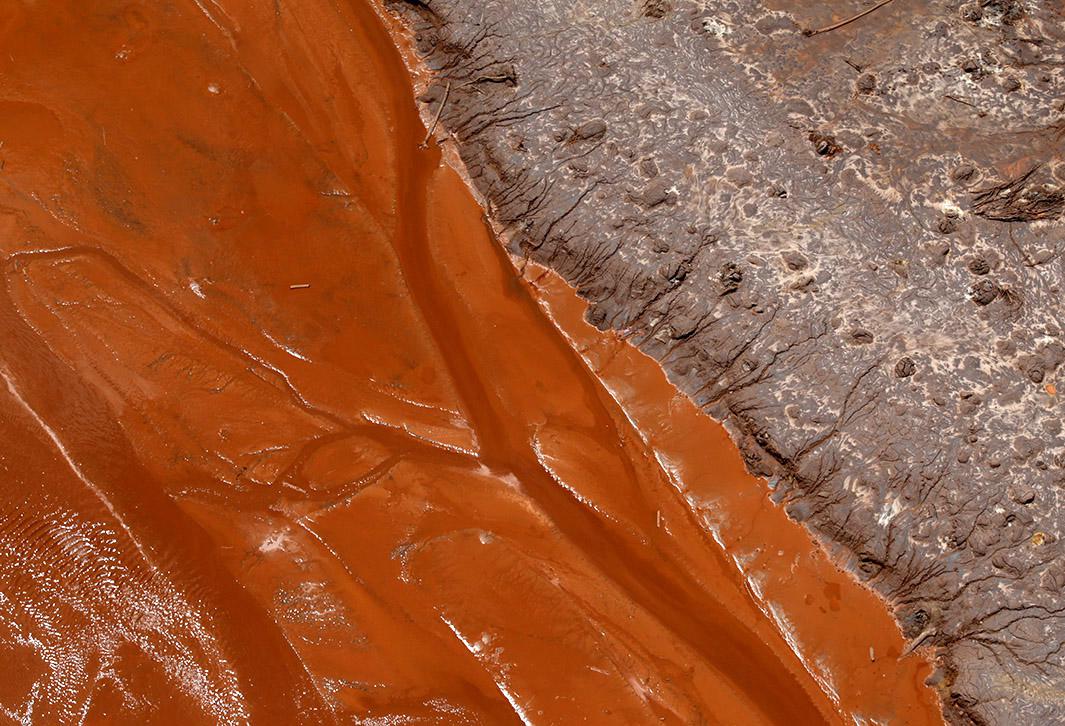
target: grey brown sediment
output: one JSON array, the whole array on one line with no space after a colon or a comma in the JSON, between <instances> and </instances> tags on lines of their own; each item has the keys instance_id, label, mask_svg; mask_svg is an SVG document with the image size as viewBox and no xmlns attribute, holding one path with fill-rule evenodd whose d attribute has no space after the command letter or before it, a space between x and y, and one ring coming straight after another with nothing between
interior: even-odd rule
<instances>
[{"instance_id":1,"label":"grey brown sediment","mask_svg":"<svg viewBox=\"0 0 1065 726\"><path fill-rule=\"evenodd\" d=\"M730 429L753 471L765 475L792 517L804 521L843 564L890 602L913 647L933 647L942 666L934 678L949 719L958 723L1056 723L1065 720L1065 566L1061 547L1065 452L1057 380L1065 354L1062 317L1065 108L1065 11L1052 2L896 0L836 30L810 34L871 7L847 1L801 10L779 1L407 1L388 4L409 28L432 79L419 100L451 138L511 251L556 269L590 302L589 320L619 332L660 362L675 383Z\"/></svg>"}]
</instances>

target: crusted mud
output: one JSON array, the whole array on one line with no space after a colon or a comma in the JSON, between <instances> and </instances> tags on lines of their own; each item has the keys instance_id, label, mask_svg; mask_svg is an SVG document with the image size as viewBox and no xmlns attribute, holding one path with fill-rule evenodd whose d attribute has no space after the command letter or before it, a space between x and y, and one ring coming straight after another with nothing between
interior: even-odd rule
<instances>
[{"instance_id":1,"label":"crusted mud","mask_svg":"<svg viewBox=\"0 0 1065 726\"><path fill-rule=\"evenodd\" d=\"M1062 488L1065 460L1057 380L1065 356L1061 214L1065 211L1064 115L1065 11L1058 2L1030 0L837 2L798 7L780 0L542 0L395 0L387 5L406 25L430 77L420 93L424 116L450 137L512 252L555 269L590 302L589 321L617 331L659 360L673 381L699 405L727 424L753 471L763 475L791 516L809 526L841 562L890 602L912 648L933 648L941 667L932 678L950 720L959 723L1058 723L1065 719L1065 562L1062 558Z\"/></svg>"}]
</instances>

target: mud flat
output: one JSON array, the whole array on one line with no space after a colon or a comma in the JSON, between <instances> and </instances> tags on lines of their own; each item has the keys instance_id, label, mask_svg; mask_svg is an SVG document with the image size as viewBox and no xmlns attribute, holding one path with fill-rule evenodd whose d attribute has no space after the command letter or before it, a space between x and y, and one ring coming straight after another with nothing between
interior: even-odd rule
<instances>
[{"instance_id":1,"label":"mud flat","mask_svg":"<svg viewBox=\"0 0 1065 726\"><path fill-rule=\"evenodd\" d=\"M425 134L401 57L369 4L315 1L138 3L43 0L0 8L0 340L0 706L11 720L35 723L632 723L940 723L929 663L911 649L879 599L844 575L750 475L725 432L668 382L657 365L616 336L584 323L585 306L555 273L505 254L464 183Z\"/></svg>"},{"instance_id":2,"label":"mud flat","mask_svg":"<svg viewBox=\"0 0 1065 726\"><path fill-rule=\"evenodd\" d=\"M385 5L403 24L428 75L419 91L423 114L453 143L497 230L518 255L556 270L591 304L588 321L621 335L658 360L678 387L729 428L753 472L766 477L791 516L807 526L838 560L890 602L911 646L933 648L940 666L933 678L950 720L959 723L1065 722L1065 568L1061 546L1065 455L1058 379L1064 358L1061 217L1065 207L1064 10L1051 2L838 2L802 5L766 0L713 3L693 0L391 1Z\"/></svg>"}]
</instances>

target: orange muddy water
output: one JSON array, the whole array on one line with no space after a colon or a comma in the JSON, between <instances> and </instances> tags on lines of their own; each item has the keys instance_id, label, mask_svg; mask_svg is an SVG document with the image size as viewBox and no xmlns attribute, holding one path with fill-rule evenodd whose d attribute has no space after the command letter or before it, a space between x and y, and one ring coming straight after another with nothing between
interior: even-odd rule
<instances>
[{"instance_id":1,"label":"orange muddy water","mask_svg":"<svg viewBox=\"0 0 1065 726\"><path fill-rule=\"evenodd\" d=\"M25 723L706 724L937 723L926 662L908 654L882 603L835 570L804 532L766 501L764 484L747 476L723 430L670 388L654 363L581 322L582 303L555 277L530 267L520 275L487 230L479 208L433 144L427 150L403 61L371 5L327 0L11 1L0 4L0 573L0 703L4 718Z\"/></svg>"}]
</instances>

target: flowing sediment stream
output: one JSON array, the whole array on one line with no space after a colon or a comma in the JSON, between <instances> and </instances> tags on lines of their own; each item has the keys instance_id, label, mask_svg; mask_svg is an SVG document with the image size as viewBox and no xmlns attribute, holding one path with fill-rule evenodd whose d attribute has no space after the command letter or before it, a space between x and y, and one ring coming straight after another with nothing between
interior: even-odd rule
<instances>
[{"instance_id":1,"label":"flowing sediment stream","mask_svg":"<svg viewBox=\"0 0 1065 726\"><path fill-rule=\"evenodd\" d=\"M0 701L9 718L34 722L475 723L753 723L938 722L924 660L902 653L904 643L880 601L836 571L800 528L770 504L720 429L671 388L653 362L581 322L582 303L556 278L533 266L518 271L494 239L461 179L424 138L402 60L370 5L309 2L262 7L231 3L81 5L55 0L0 10L7 60L0 59L0 226L5 275L0 301L4 511L0 540L0 643L8 654Z\"/></svg>"}]
</instances>

